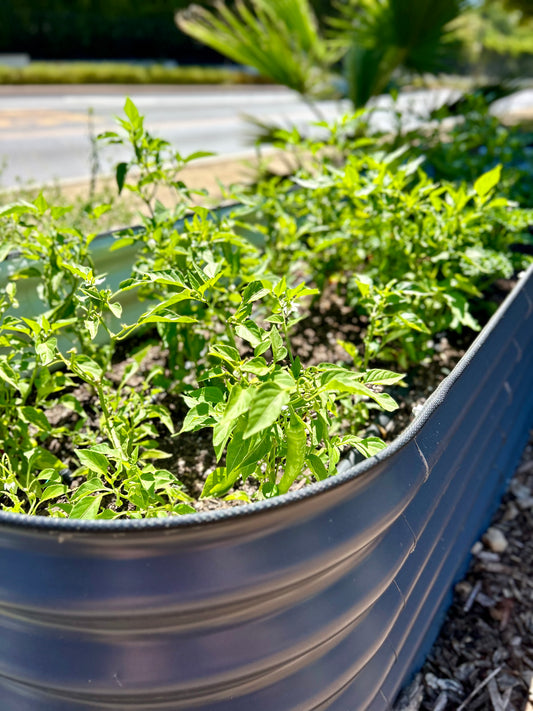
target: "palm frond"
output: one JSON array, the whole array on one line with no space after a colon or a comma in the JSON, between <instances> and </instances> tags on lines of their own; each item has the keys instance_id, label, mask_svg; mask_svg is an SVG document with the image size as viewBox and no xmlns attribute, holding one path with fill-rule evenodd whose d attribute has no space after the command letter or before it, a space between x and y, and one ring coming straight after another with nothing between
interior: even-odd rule
<instances>
[{"instance_id":1,"label":"palm frond","mask_svg":"<svg viewBox=\"0 0 533 711\"><path fill-rule=\"evenodd\" d=\"M231 10L222 3L217 4L215 12L196 5L176 14L176 22L181 30L236 62L254 68L261 74L304 95L312 96L321 90L331 65L337 57L329 43L320 36L317 22L308 0L249 0L249 5L242 0L237 0L235 10Z\"/></svg>"},{"instance_id":2,"label":"palm frond","mask_svg":"<svg viewBox=\"0 0 533 711\"><path fill-rule=\"evenodd\" d=\"M465 0L346 0L340 6L340 17L336 22L335 28L347 48L345 68L349 84L349 94L356 107L364 105L370 97L384 90L395 70L401 66L416 72L429 72L439 70L444 55L443 50L449 35L449 26L466 5Z\"/></svg>"}]
</instances>

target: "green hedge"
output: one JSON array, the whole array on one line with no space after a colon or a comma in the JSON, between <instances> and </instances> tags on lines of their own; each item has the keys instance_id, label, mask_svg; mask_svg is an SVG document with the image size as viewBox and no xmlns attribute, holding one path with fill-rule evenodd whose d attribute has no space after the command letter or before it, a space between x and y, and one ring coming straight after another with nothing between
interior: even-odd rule
<instances>
[{"instance_id":1,"label":"green hedge","mask_svg":"<svg viewBox=\"0 0 533 711\"><path fill-rule=\"evenodd\" d=\"M132 64L108 62L103 63L79 62L34 62L25 67L17 68L0 65L0 84L204 84L235 84L266 83L263 78L240 71L230 69L193 66L183 67L166 67L160 64L143 66Z\"/></svg>"}]
</instances>

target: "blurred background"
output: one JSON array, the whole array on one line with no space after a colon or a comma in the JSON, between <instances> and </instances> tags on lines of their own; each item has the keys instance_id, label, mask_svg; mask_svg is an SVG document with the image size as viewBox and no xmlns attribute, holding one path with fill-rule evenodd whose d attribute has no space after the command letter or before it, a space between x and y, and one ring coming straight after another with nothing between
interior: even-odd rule
<instances>
[{"instance_id":1,"label":"blurred background","mask_svg":"<svg viewBox=\"0 0 533 711\"><path fill-rule=\"evenodd\" d=\"M195 40L176 27L174 19L176 12L190 4L188 0L2 0L0 6L0 65L21 66L30 61L82 60L148 62L157 62L169 67L176 65L210 65L229 64L224 56ZM463 11L456 22L453 50L447 58L445 69L452 74L488 75L493 76L533 76L533 3L529 0L474 0L463 5ZM339 15L340 9L348 7L361 14L371 12L371 6L379 3L320 0L309 0L324 33L331 29L328 19ZM9 76L4 72L3 81L23 81L23 74L14 72ZM412 12L418 13L417 2L411 2ZM195 4L209 6L213 4L201 0ZM41 80L47 80L44 72Z\"/></svg>"},{"instance_id":2,"label":"blurred background","mask_svg":"<svg viewBox=\"0 0 533 711\"><path fill-rule=\"evenodd\" d=\"M0 7L0 180L4 188L35 183L38 187L54 181L95 181L98 174L111 172L115 161L123 159L119 152L98 148L95 137L99 132L112 129L127 95L134 99L154 134L165 137L185 153L201 150L236 156L260 141L268 144L271 127L309 126L313 121L328 120L369 104L389 108L374 118L373 130L391 131L399 113L405 126L416 127L443 103L453 104L462 93L481 89L494 110L530 123L533 117L533 0L241 0L228 0L224 3L199 1L192 7L188 0L1 0ZM417 115L410 125L409 114Z\"/></svg>"}]
</instances>

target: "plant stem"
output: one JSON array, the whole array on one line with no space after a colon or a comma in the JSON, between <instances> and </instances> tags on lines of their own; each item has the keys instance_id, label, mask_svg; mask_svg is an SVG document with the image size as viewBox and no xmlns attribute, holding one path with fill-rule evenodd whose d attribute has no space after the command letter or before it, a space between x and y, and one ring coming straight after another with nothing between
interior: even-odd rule
<instances>
[{"instance_id":1,"label":"plant stem","mask_svg":"<svg viewBox=\"0 0 533 711\"><path fill-rule=\"evenodd\" d=\"M111 415L107 407L107 405L101 382L96 384L96 388L106 427L109 437L115 449L122 451L121 443L111 423Z\"/></svg>"},{"instance_id":2,"label":"plant stem","mask_svg":"<svg viewBox=\"0 0 533 711\"><path fill-rule=\"evenodd\" d=\"M294 363L294 357L292 351L291 342L290 342L288 326L286 320L284 312L283 314L283 322L282 326L285 340L286 347L288 352L289 358L291 365Z\"/></svg>"}]
</instances>

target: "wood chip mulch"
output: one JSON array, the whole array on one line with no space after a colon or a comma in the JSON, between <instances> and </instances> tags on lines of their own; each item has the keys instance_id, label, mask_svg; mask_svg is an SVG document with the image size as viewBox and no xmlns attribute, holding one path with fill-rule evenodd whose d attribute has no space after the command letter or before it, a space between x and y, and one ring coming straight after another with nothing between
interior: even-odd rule
<instances>
[{"instance_id":1,"label":"wood chip mulch","mask_svg":"<svg viewBox=\"0 0 533 711\"><path fill-rule=\"evenodd\" d=\"M453 602L439 636L424 666L401 695L394 711L533 711L533 431L519 466L491 526L472 549L473 557L466 577L456 585Z\"/></svg>"}]
</instances>

